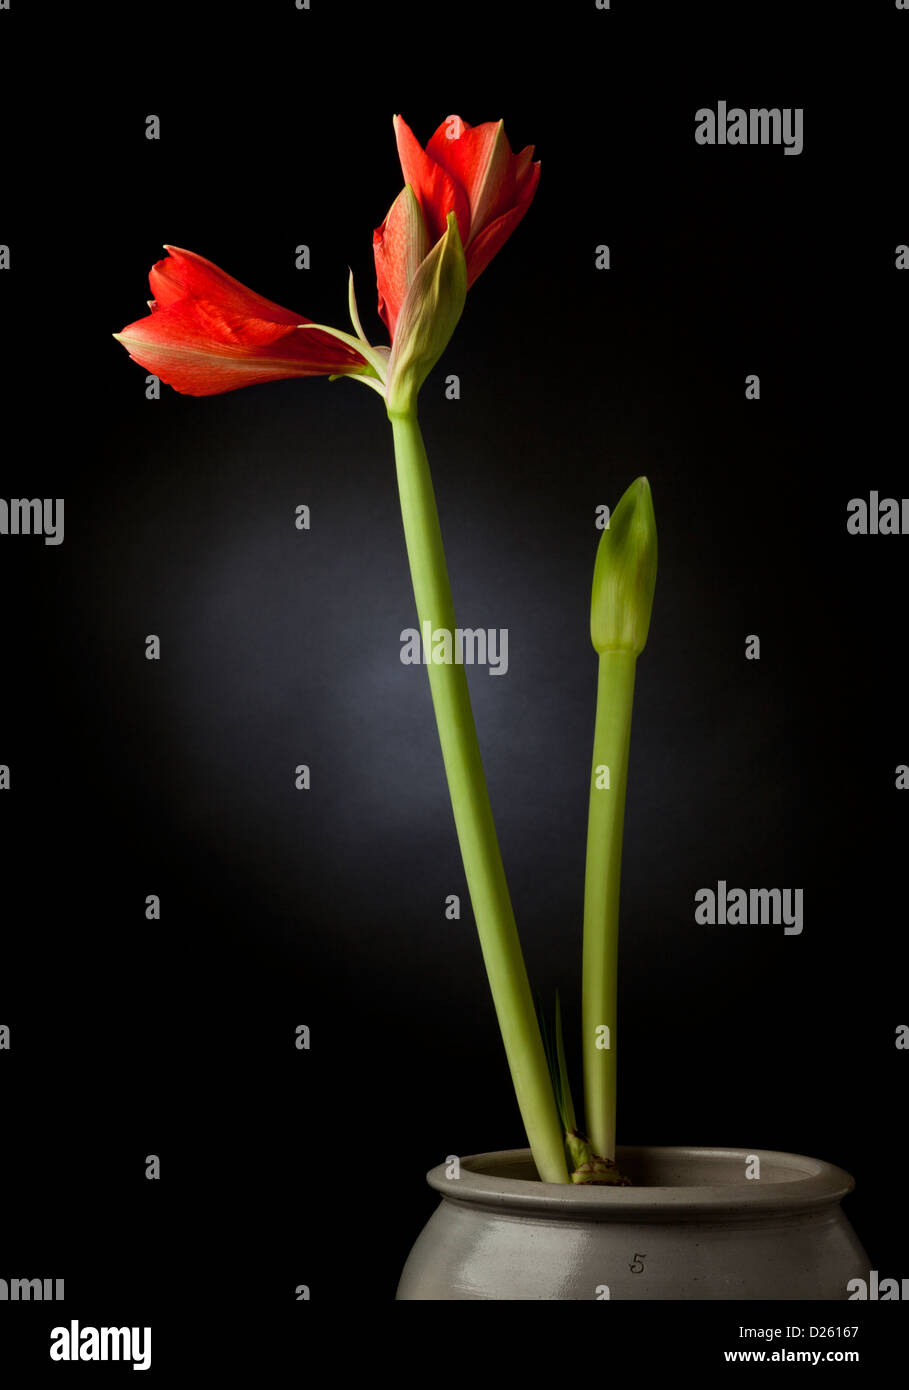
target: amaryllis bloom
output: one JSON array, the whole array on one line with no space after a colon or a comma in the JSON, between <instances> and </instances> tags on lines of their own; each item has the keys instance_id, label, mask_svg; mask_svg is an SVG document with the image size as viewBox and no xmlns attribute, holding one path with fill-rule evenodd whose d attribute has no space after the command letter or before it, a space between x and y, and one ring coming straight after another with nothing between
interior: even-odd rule
<instances>
[{"instance_id":1,"label":"amaryllis bloom","mask_svg":"<svg viewBox=\"0 0 909 1390\"><path fill-rule=\"evenodd\" d=\"M114 335L139 364L181 393L203 396L288 377L352 376L383 395L390 416L412 410L421 384L447 345L462 311L467 290L518 224L534 196L541 166L532 160L533 146L512 154L501 120L472 127L454 115L440 125L424 152L403 119L395 117L395 132L406 185L373 238L380 314L390 334L390 346L372 345L360 325L351 275L349 306L355 335L310 320L259 296L200 255L167 245L168 257L152 266L150 314Z\"/></svg>"},{"instance_id":2,"label":"amaryllis bloom","mask_svg":"<svg viewBox=\"0 0 909 1390\"><path fill-rule=\"evenodd\" d=\"M405 184L413 191L420 214L403 194L394 203L382 225L374 232L374 250L379 296L379 312L393 340L400 307L420 261L445 232L448 213L454 211L466 262L468 287L473 284L522 219L536 191L540 174L540 161L533 161L534 146L526 146L518 155L512 152L501 120L472 127L456 115L441 123L424 150L404 120L398 115L393 120Z\"/></svg>"},{"instance_id":3,"label":"amaryllis bloom","mask_svg":"<svg viewBox=\"0 0 909 1390\"><path fill-rule=\"evenodd\" d=\"M128 325L116 336L135 361L181 393L198 396L221 393L251 384L285 378L372 372L362 354L325 331L302 327L311 321L258 295L205 259L189 251L167 245L168 257L154 264L149 277L153 298L149 303L151 314Z\"/></svg>"}]
</instances>

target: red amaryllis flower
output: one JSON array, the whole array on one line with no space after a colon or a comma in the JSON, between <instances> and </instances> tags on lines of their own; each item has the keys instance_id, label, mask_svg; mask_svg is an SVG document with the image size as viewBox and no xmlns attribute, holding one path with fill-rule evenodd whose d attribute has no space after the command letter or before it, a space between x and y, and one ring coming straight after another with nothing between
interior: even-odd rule
<instances>
[{"instance_id":1,"label":"red amaryllis flower","mask_svg":"<svg viewBox=\"0 0 909 1390\"><path fill-rule=\"evenodd\" d=\"M467 287L476 279L521 220L535 193L541 166L532 160L533 146L512 154L501 120L473 127L453 115L438 128L424 152L401 117L395 117L396 137L406 185L373 237L380 312L392 339L391 348L371 345L360 326L351 277L349 304L356 336L322 325L259 296L202 257L168 245L168 257L151 268L151 315L128 325L116 337L139 364L182 393L202 396L292 376L355 376L380 393L397 415L411 408L422 381L447 344L462 310Z\"/></svg>"},{"instance_id":2,"label":"red amaryllis flower","mask_svg":"<svg viewBox=\"0 0 909 1390\"><path fill-rule=\"evenodd\" d=\"M366 360L355 349L320 329L301 328L312 321L259 296L204 258L189 251L167 245L168 257L154 264L149 277L153 298L149 303L151 314L126 326L116 337L134 360L181 393L198 396L221 393L252 384L285 378L370 372Z\"/></svg>"},{"instance_id":3,"label":"red amaryllis flower","mask_svg":"<svg viewBox=\"0 0 909 1390\"><path fill-rule=\"evenodd\" d=\"M412 188L422 214L423 227L419 226L411 203L399 196L373 238L379 297L379 312L393 339L399 309L413 276L413 264L445 233L447 213L454 211L465 255L468 288L477 278L525 215L536 190L540 173L539 161L533 162L533 145L514 155L505 135L503 121L487 122L473 128L457 116L451 116L437 128L424 151L403 119L398 115L393 120L405 184Z\"/></svg>"}]
</instances>

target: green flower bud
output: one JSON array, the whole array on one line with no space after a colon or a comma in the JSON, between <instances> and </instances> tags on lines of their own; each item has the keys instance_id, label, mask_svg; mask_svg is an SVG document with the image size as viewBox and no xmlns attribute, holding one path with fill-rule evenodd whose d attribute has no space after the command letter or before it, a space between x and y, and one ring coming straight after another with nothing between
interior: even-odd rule
<instances>
[{"instance_id":1,"label":"green flower bud","mask_svg":"<svg viewBox=\"0 0 909 1390\"><path fill-rule=\"evenodd\" d=\"M657 568L657 540L655 519L650 488L646 477L640 477L627 489L611 516L609 527L602 532L595 563L591 611L591 636L594 647L600 653L619 650L632 652L636 657L645 647L650 623Z\"/></svg>"}]
</instances>

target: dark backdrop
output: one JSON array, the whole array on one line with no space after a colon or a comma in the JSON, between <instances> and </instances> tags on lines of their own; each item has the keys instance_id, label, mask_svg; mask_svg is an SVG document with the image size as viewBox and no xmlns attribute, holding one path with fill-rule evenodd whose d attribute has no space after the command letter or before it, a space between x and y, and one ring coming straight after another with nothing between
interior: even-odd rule
<instances>
[{"instance_id":1,"label":"dark backdrop","mask_svg":"<svg viewBox=\"0 0 909 1390\"><path fill-rule=\"evenodd\" d=\"M380 399L346 381L283 382L207 399L145 399L145 374L108 335L144 313L148 269L167 241L196 250L271 299L345 328L347 265L352 266L367 332L377 333L370 235L401 186L390 118L400 109L422 142L452 110L474 123L504 115L513 148L535 142L542 180L529 216L471 292L462 322L420 399L460 623L509 629L508 675L468 673L503 854L534 987L562 994L571 1044L577 1038L585 825L596 667L587 632L596 512L646 472L657 512L661 562L650 641L638 667L622 895L619 1137L626 1142L738 1145L809 1152L856 1174L847 1210L882 1276L907 1273L902 1162L906 1080L894 1030L905 1018L905 854L908 796L895 790L895 767L905 760L905 537L848 537L845 506L852 496L904 495L905 284L893 256L909 230L904 194L906 17L886 6L802 31L784 5L730 15L599 13L591 3L531 14L505 6L328 8L159 6L145 18L69 12L50 38L26 6L3 15L7 90L2 359L5 496L65 496L65 544L1 538L4 667L0 760L12 765L12 790L0 797L4 859L0 1015L14 1039L2 1061L4 1187L14 1193L1 1274L65 1274L85 1321L160 1303L164 1338L185 1301L282 1308L301 1282L324 1304L387 1304L410 1245L435 1204L422 1174L445 1157L523 1143L464 885L424 671L400 665L399 632L414 621L388 428ZM804 107L805 151L695 146L694 110L718 102ZM694 892L717 883L803 887L805 932L695 925ZM293 767L312 767L311 791L294 791ZM462 921L445 921L447 894L462 894ZM144 660L146 634L161 635L162 661ZM761 375L761 401L744 400L746 374ZM149 893L162 897L161 923L144 919ZM298 503L312 508L308 534L292 525ZM144 139L147 114L161 116L162 140ZM611 246L612 270L594 269L597 244ZM296 244L310 245L311 270L294 269ZM761 636L761 661L744 659L747 635ZM312 1028L311 1050L294 1049L297 1024ZM149 1153L161 1155L161 1181L144 1178ZM461 400L443 397L450 372L460 375Z\"/></svg>"}]
</instances>

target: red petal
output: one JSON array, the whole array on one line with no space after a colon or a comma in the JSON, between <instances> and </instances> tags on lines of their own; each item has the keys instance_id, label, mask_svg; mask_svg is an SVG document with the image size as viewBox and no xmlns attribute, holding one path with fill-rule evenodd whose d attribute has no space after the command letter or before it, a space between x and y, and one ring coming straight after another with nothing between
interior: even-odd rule
<instances>
[{"instance_id":1,"label":"red petal","mask_svg":"<svg viewBox=\"0 0 909 1390\"><path fill-rule=\"evenodd\" d=\"M536 162L530 166L530 174L526 179L517 205L485 227L471 243L466 253L468 287L473 284L522 219L535 193L540 174L540 163Z\"/></svg>"},{"instance_id":2,"label":"red petal","mask_svg":"<svg viewBox=\"0 0 909 1390\"><path fill-rule=\"evenodd\" d=\"M516 167L520 157L513 155L504 132L504 122L486 122L474 128L457 116L450 116L434 133L427 145L427 151L464 189L469 199L471 223L470 238L475 238L484 227L514 206L516 199Z\"/></svg>"},{"instance_id":3,"label":"red petal","mask_svg":"<svg viewBox=\"0 0 909 1390\"><path fill-rule=\"evenodd\" d=\"M138 363L178 391L195 396L215 394L258 383L290 377L304 377L356 370L366 364L359 354L321 331L301 330L290 325L237 314L223 304L196 298L185 298L165 306L161 301L155 313L129 325L117 336Z\"/></svg>"},{"instance_id":4,"label":"red petal","mask_svg":"<svg viewBox=\"0 0 909 1390\"><path fill-rule=\"evenodd\" d=\"M514 157L514 168L516 187L519 193L523 190L524 182L530 173L534 147L528 145Z\"/></svg>"},{"instance_id":5,"label":"red petal","mask_svg":"<svg viewBox=\"0 0 909 1390\"><path fill-rule=\"evenodd\" d=\"M168 246L169 256L152 266L149 278L151 290L159 309L167 308L187 296L209 300L236 314L292 325L311 321L258 295L206 259L190 251Z\"/></svg>"},{"instance_id":6,"label":"red petal","mask_svg":"<svg viewBox=\"0 0 909 1390\"><path fill-rule=\"evenodd\" d=\"M394 122L398 151L405 182L413 188L424 213L431 245L435 244L446 231L448 211L455 211L462 242L466 244L470 231L470 214L468 197L460 184L423 150L410 129L400 116L396 116Z\"/></svg>"}]
</instances>

